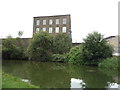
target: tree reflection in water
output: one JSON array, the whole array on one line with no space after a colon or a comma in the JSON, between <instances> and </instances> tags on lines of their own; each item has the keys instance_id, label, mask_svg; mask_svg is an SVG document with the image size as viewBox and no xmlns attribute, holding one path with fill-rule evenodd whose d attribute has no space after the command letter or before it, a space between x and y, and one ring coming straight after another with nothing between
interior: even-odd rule
<instances>
[{"instance_id":1,"label":"tree reflection in water","mask_svg":"<svg viewBox=\"0 0 120 90\"><path fill-rule=\"evenodd\" d=\"M60 63L42 62L38 62L30 61L32 62L17 60L4 60L2 63L2 69L4 72L12 74L12 75L20 78L27 82L29 80L30 83L34 85L39 86L42 88L70 88L74 90L73 87L78 88L78 89L82 87L83 88L103 88L110 89L108 88L109 84L107 82L115 83L120 84L119 80L120 78L118 72L118 70L104 70L99 69L96 67L92 67L76 65L65 63ZM79 84L76 84L75 85L75 81L78 81ZM80 85L80 82L84 82L85 83L81 83Z\"/></svg>"}]
</instances>

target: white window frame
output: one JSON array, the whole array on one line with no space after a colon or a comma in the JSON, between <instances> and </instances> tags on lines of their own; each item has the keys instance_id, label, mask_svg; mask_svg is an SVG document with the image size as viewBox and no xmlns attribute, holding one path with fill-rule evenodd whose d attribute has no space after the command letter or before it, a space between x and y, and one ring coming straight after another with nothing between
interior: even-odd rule
<instances>
[{"instance_id":1,"label":"white window frame","mask_svg":"<svg viewBox=\"0 0 120 90\"><path fill-rule=\"evenodd\" d=\"M49 27L49 33L52 33L53 29L52 27Z\"/></svg>"},{"instance_id":2,"label":"white window frame","mask_svg":"<svg viewBox=\"0 0 120 90\"><path fill-rule=\"evenodd\" d=\"M65 17L63 20L63 24L66 24L67 23L67 19Z\"/></svg>"},{"instance_id":3,"label":"white window frame","mask_svg":"<svg viewBox=\"0 0 120 90\"><path fill-rule=\"evenodd\" d=\"M57 27L56 28L55 32L58 33L59 33L60 30L59 29L61 28Z\"/></svg>"},{"instance_id":4,"label":"white window frame","mask_svg":"<svg viewBox=\"0 0 120 90\"><path fill-rule=\"evenodd\" d=\"M40 20L36 20L36 25L40 25Z\"/></svg>"},{"instance_id":5,"label":"white window frame","mask_svg":"<svg viewBox=\"0 0 120 90\"><path fill-rule=\"evenodd\" d=\"M49 25L53 24L53 20L51 18L49 21Z\"/></svg>"},{"instance_id":6,"label":"white window frame","mask_svg":"<svg viewBox=\"0 0 120 90\"><path fill-rule=\"evenodd\" d=\"M43 20L43 25L46 25L46 20Z\"/></svg>"},{"instance_id":7,"label":"white window frame","mask_svg":"<svg viewBox=\"0 0 120 90\"><path fill-rule=\"evenodd\" d=\"M65 33L67 32L67 28L66 27L62 27L62 32Z\"/></svg>"},{"instance_id":8,"label":"white window frame","mask_svg":"<svg viewBox=\"0 0 120 90\"><path fill-rule=\"evenodd\" d=\"M46 31L46 27L45 28L44 26L43 31Z\"/></svg>"},{"instance_id":9,"label":"white window frame","mask_svg":"<svg viewBox=\"0 0 120 90\"><path fill-rule=\"evenodd\" d=\"M56 24L59 24L60 23L60 19L56 19Z\"/></svg>"},{"instance_id":10,"label":"white window frame","mask_svg":"<svg viewBox=\"0 0 120 90\"><path fill-rule=\"evenodd\" d=\"M37 34L40 30L40 28L36 28L36 32Z\"/></svg>"}]
</instances>

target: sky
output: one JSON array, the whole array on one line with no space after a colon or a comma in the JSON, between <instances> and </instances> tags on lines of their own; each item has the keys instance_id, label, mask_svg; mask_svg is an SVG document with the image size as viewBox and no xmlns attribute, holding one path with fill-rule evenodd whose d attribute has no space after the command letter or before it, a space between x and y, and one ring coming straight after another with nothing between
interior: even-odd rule
<instances>
[{"instance_id":1,"label":"sky","mask_svg":"<svg viewBox=\"0 0 120 90\"><path fill-rule=\"evenodd\" d=\"M100 33L106 37L111 36L118 35L118 1L120 0L1 0L0 3L0 13L1 11L0 18L0 38L4 38L9 35L16 37L18 36L18 31L23 31L23 35L22 38L31 38L33 33L33 17L40 16L63 15L68 14L72 15L71 16L71 22L72 38L72 42L83 42L83 38L85 38L88 34L93 32L96 31Z\"/></svg>"}]
</instances>

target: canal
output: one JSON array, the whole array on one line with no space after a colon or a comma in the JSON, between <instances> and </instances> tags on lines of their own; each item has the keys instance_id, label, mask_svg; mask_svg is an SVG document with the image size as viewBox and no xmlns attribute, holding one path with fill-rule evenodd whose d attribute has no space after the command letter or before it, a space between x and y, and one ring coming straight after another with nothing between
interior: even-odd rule
<instances>
[{"instance_id":1,"label":"canal","mask_svg":"<svg viewBox=\"0 0 120 90\"><path fill-rule=\"evenodd\" d=\"M118 71L116 70L106 70L100 69L96 67L82 66L65 63L61 63L45 62L36 62L30 61L12 60L3 60L2 63L2 70L7 73L11 74L20 78L24 81L30 83L34 85L40 86L42 88L76 88L74 87L82 88L80 87L87 88L104 88L113 87L117 84L119 84L118 79Z\"/></svg>"}]
</instances>

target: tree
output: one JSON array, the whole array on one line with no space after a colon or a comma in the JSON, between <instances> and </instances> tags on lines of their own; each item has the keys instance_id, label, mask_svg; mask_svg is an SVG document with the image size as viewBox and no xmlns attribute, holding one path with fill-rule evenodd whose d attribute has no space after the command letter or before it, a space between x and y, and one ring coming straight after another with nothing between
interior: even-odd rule
<instances>
[{"instance_id":1,"label":"tree","mask_svg":"<svg viewBox=\"0 0 120 90\"><path fill-rule=\"evenodd\" d=\"M22 55L19 48L17 47L15 43L15 39L9 36L8 35L7 39L2 40L2 58L5 59L19 59L23 56Z\"/></svg>"},{"instance_id":2,"label":"tree","mask_svg":"<svg viewBox=\"0 0 120 90\"><path fill-rule=\"evenodd\" d=\"M80 65L84 64L83 57L82 53L83 55L82 49L83 51L83 45L78 45L80 46L76 46L71 48L69 53L67 53L66 58L68 62L75 64L82 64Z\"/></svg>"},{"instance_id":3,"label":"tree","mask_svg":"<svg viewBox=\"0 0 120 90\"><path fill-rule=\"evenodd\" d=\"M88 34L87 38L84 39L83 50L83 57L85 58L83 58L87 65L88 64L96 64L96 66L99 62L101 60L105 58L113 56L112 55L112 47L109 45L108 45L107 41L103 38L103 34L102 36L101 34L97 32L93 32L93 33Z\"/></svg>"},{"instance_id":4,"label":"tree","mask_svg":"<svg viewBox=\"0 0 120 90\"><path fill-rule=\"evenodd\" d=\"M72 42L70 38L67 34L62 33L58 33L60 34L55 35L53 42L53 52L56 54L61 54L69 52L69 51L72 46Z\"/></svg>"},{"instance_id":5,"label":"tree","mask_svg":"<svg viewBox=\"0 0 120 90\"><path fill-rule=\"evenodd\" d=\"M20 37L23 35L23 31L19 31L18 34L19 38Z\"/></svg>"},{"instance_id":6,"label":"tree","mask_svg":"<svg viewBox=\"0 0 120 90\"><path fill-rule=\"evenodd\" d=\"M20 58L24 59L28 59L27 55L26 54L26 50L27 50L24 44L27 42L23 42L25 41L21 38L19 38L23 35L23 31L19 31L18 33L18 37L14 40L16 40L16 44L20 51L21 53L22 51L21 55L22 53L22 57Z\"/></svg>"},{"instance_id":7,"label":"tree","mask_svg":"<svg viewBox=\"0 0 120 90\"><path fill-rule=\"evenodd\" d=\"M33 38L32 38L28 47L28 51L27 49L29 59L31 60L46 61L50 60L50 59L52 52L52 50L51 52L53 38L52 37L49 33L42 31L41 32L34 34Z\"/></svg>"},{"instance_id":8,"label":"tree","mask_svg":"<svg viewBox=\"0 0 120 90\"><path fill-rule=\"evenodd\" d=\"M2 40L2 58L5 59L16 59L17 61L17 59L21 60L22 59L28 59L25 53L26 49L23 44L23 43L22 39L18 38L12 38L12 36L7 36L7 38Z\"/></svg>"}]
</instances>

